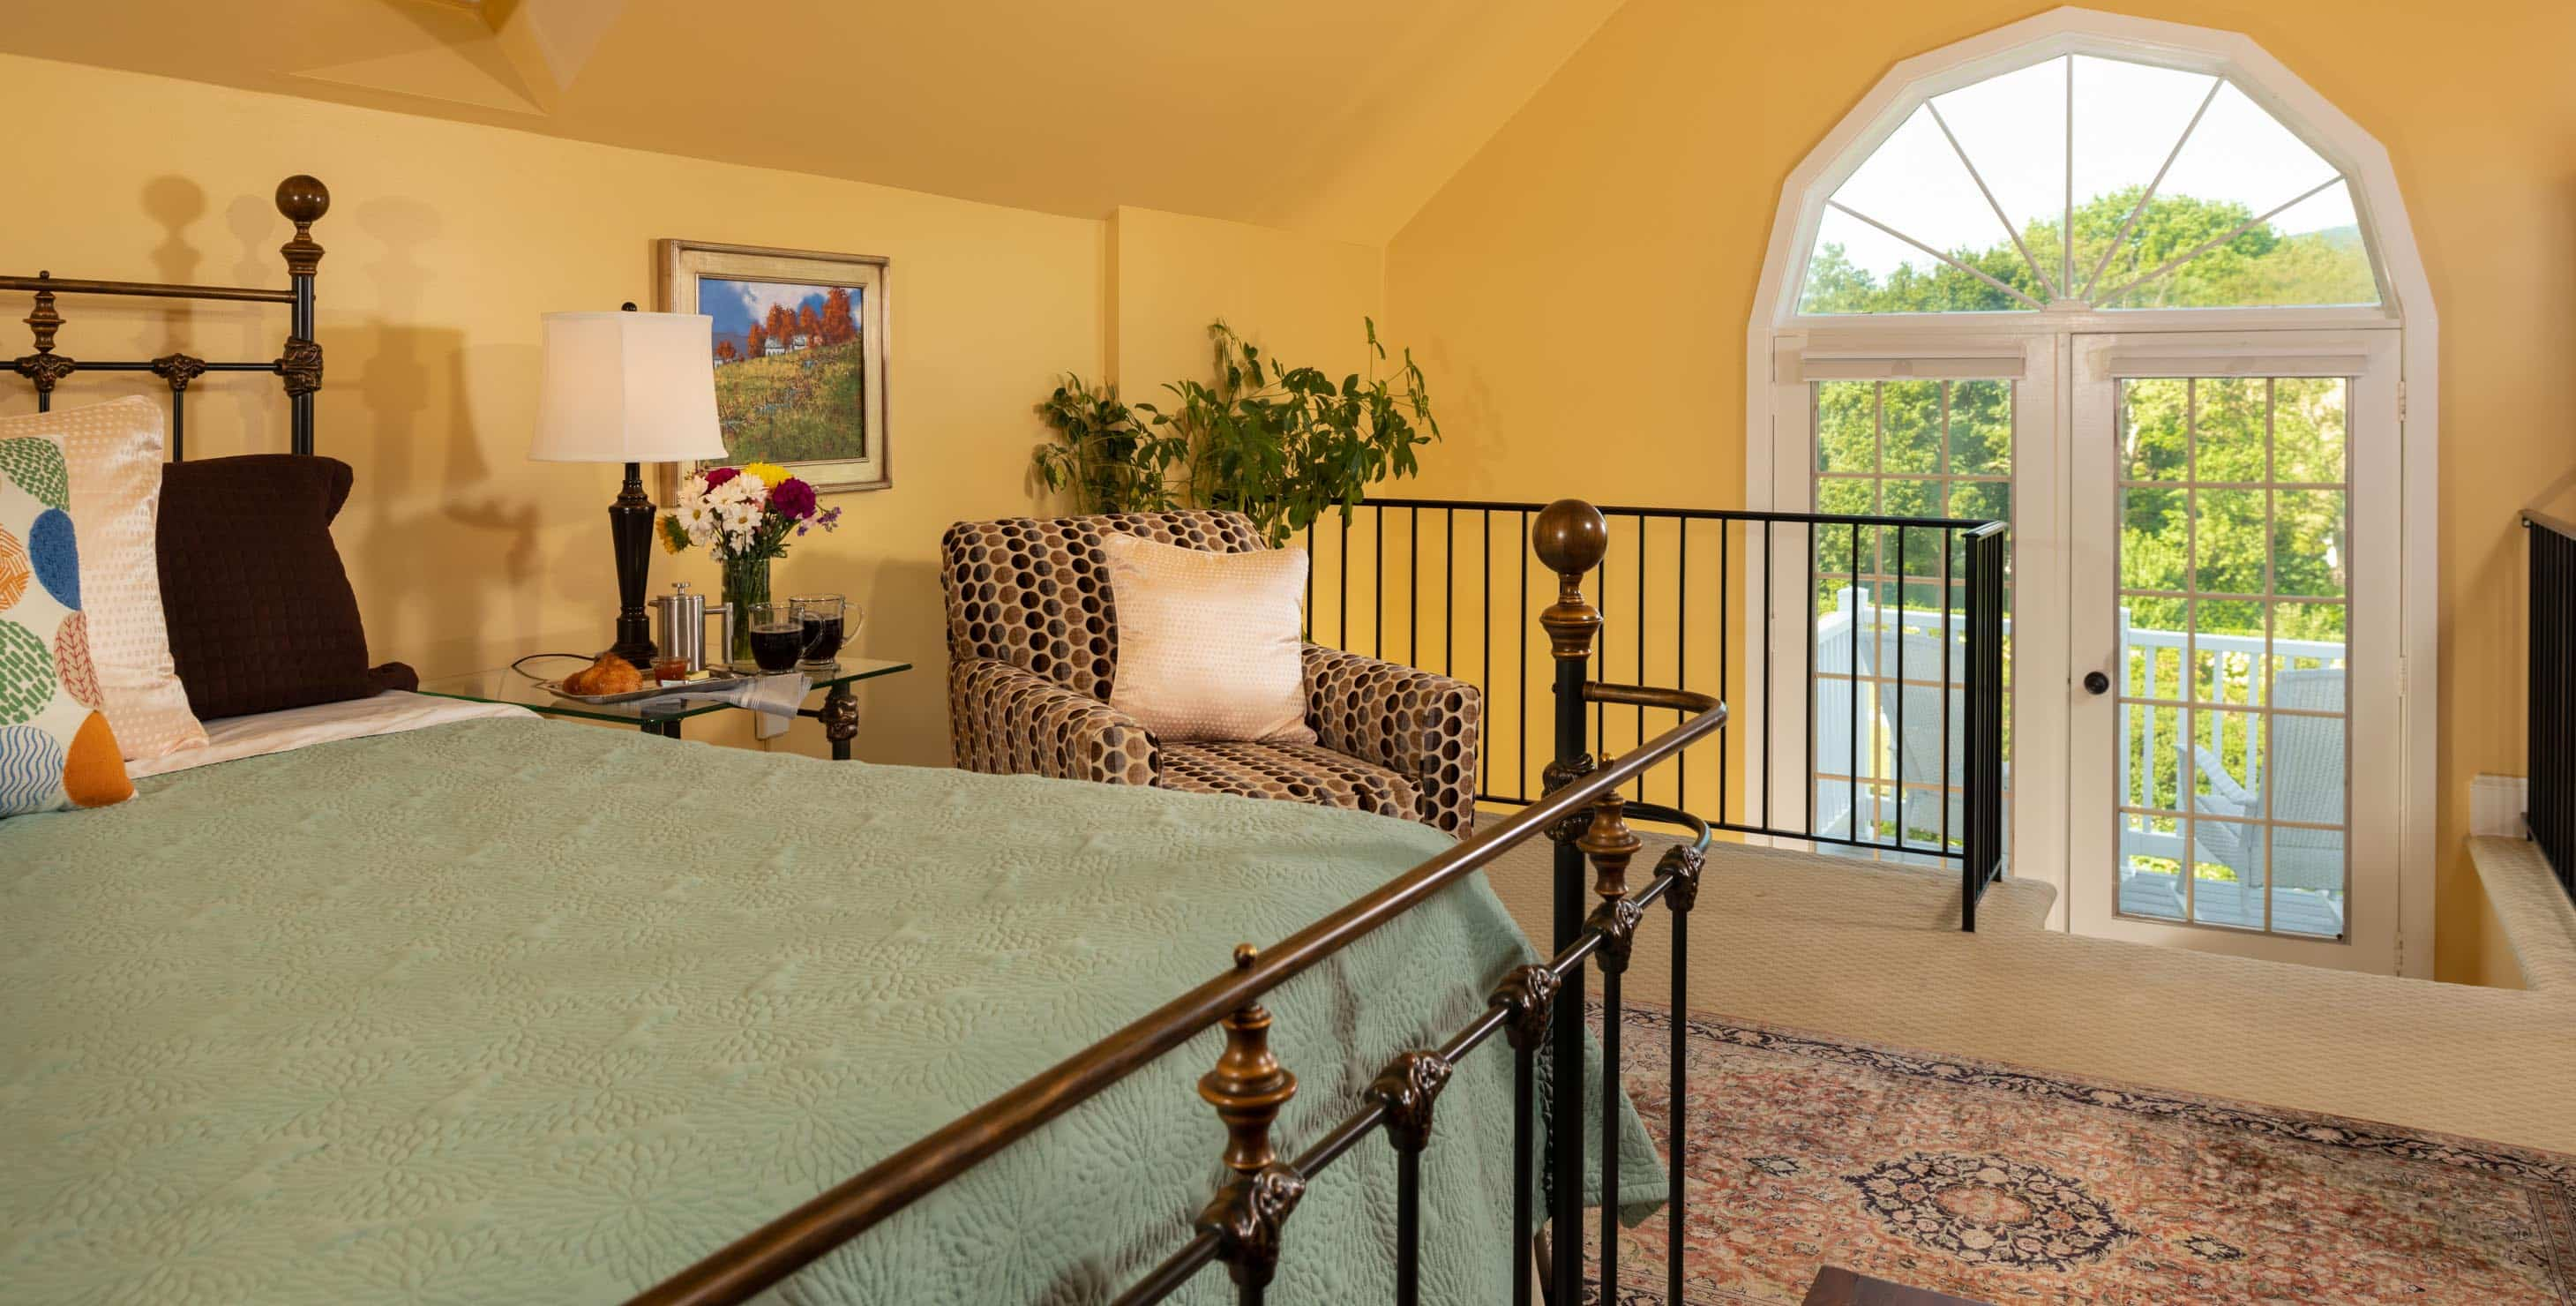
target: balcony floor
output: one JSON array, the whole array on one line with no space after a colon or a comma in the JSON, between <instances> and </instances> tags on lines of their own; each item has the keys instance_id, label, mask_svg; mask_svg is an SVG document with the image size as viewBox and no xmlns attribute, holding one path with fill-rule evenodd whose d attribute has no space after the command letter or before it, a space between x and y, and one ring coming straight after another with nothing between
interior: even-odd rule
<instances>
[{"instance_id":1,"label":"balcony floor","mask_svg":"<svg viewBox=\"0 0 2576 1306\"><path fill-rule=\"evenodd\" d=\"M2232 881L2201 879L2196 886L2193 905L2199 923L2254 929L2264 928L2262 896ZM2119 889L2120 911L2126 915L2178 922L2184 919L2183 891L2179 876L2169 872L2136 871L2122 878ZM2306 890L2282 889L2274 896L2272 927L2275 933L2293 933L2325 938L2339 937L2343 927L2341 911L2324 895Z\"/></svg>"}]
</instances>

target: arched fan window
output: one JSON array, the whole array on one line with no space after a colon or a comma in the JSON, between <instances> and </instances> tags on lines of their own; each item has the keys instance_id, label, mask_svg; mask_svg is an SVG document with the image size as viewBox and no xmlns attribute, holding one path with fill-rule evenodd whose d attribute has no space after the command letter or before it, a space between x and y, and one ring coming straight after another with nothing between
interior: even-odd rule
<instances>
[{"instance_id":1,"label":"arched fan window","mask_svg":"<svg viewBox=\"0 0 2576 1306\"><path fill-rule=\"evenodd\" d=\"M2382 292L2346 180L2335 166L2225 77L2074 53L1987 78L1924 100L1832 193L1815 232L1797 305L1804 315L2034 310L2045 308L2151 309L2378 304Z\"/></svg>"}]
</instances>

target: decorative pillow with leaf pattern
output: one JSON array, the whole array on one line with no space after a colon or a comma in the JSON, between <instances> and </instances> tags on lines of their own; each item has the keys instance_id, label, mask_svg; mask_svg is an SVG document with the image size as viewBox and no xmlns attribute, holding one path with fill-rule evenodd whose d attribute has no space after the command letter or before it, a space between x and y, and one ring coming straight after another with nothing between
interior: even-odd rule
<instances>
[{"instance_id":1,"label":"decorative pillow with leaf pattern","mask_svg":"<svg viewBox=\"0 0 2576 1306\"><path fill-rule=\"evenodd\" d=\"M39 435L0 440L0 817L113 804L133 795L119 747L105 716L81 603L78 545L70 507L68 464L60 444Z\"/></svg>"}]
</instances>

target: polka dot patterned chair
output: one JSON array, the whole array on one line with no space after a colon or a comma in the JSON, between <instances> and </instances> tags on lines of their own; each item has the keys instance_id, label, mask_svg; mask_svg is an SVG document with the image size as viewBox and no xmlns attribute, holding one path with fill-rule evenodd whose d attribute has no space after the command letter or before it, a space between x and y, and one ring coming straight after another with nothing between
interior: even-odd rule
<instances>
[{"instance_id":1,"label":"polka dot patterned chair","mask_svg":"<svg viewBox=\"0 0 2576 1306\"><path fill-rule=\"evenodd\" d=\"M1196 510L1041 520L1022 519L956 524L942 540L942 579L948 623L950 716L954 759L960 768L1300 801L1404 817L1462 837L1471 832L1482 699L1475 686L1392 663L1309 644L1304 649L1309 721L1317 744L1161 743L1143 726L1107 703L1118 663L1115 606L1098 545L1104 532L1121 532L1190 548L1229 553L1265 548L1248 519L1236 513Z\"/></svg>"}]
</instances>

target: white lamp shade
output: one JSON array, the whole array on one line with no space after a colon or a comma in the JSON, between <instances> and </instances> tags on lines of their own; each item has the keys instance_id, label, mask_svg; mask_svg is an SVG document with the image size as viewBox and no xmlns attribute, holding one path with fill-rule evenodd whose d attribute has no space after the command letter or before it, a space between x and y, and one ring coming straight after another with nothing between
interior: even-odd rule
<instances>
[{"instance_id":1,"label":"white lamp shade","mask_svg":"<svg viewBox=\"0 0 2576 1306\"><path fill-rule=\"evenodd\" d=\"M543 356L536 429L530 455L533 460L589 462L674 462L725 457L715 406L711 317L702 315L618 311L549 313L542 317Z\"/></svg>"}]
</instances>

